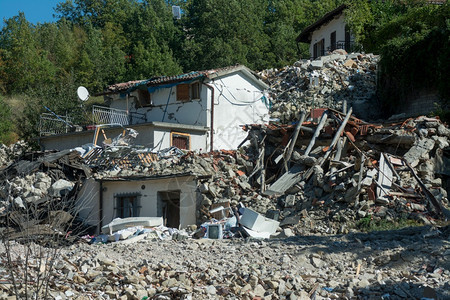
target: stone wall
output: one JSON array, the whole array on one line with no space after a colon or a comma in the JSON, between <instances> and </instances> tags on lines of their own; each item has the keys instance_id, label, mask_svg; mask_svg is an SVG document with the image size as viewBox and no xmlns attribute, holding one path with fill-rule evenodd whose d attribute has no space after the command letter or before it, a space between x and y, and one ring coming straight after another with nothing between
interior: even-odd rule
<instances>
[{"instance_id":1,"label":"stone wall","mask_svg":"<svg viewBox=\"0 0 450 300\"><path fill-rule=\"evenodd\" d=\"M436 110L436 104L441 102L440 101L437 91L430 90L421 91L416 93L412 93L408 98L410 99L404 105L400 105L399 109L399 113L405 113L407 117L415 117L421 115L427 115L431 112Z\"/></svg>"}]
</instances>

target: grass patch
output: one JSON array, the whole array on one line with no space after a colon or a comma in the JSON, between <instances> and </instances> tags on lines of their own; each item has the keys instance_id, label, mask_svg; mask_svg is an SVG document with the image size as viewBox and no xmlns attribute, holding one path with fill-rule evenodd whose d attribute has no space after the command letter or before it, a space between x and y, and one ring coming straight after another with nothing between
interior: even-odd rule
<instances>
[{"instance_id":1,"label":"grass patch","mask_svg":"<svg viewBox=\"0 0 450 300\"><path fill-rule=\"evenodd\" d=\"M396 230L408 227L421 226L424 224L416 220L409 219L405 218L402 218L394 220L378 219L374 219L372 215L369 215L359 220L356 224L356 227L360 230L364 232L378 231L391 230Z\"/></svg>"}]
</instances>

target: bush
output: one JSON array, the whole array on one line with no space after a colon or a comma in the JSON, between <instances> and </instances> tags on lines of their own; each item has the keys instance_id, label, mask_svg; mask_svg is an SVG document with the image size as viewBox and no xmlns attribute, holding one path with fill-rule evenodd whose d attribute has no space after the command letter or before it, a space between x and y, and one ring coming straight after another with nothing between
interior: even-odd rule
<instances>
[{"instance_id":1,"label":"bush","mask_svg":"<svg viewBox=\"0 0 450 300\"><path fill-rule=\"evenodd\" d=\"M13 125L11 115L11 109L7 103L1 98L0 99L0 144L6 144L8 145L12 143L16 140L16 136L13 130Z\"/></svg>"}]
</instances>

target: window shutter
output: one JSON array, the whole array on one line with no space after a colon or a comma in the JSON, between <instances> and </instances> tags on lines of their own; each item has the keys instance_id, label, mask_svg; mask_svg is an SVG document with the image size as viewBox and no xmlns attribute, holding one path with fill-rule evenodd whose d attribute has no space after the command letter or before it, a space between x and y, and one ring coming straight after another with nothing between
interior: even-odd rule
<instances>
[{"instance_id":1,"label":"window shutter","mask_svg":"<svg viewBox=\"0 0 450 300\"><path fill-rule=\"evenodd\" d=\"M178 85L177 86L177 100L180 101L188 101L190 100L189 95L189 85L187 84L180 84Z\"/></svg>"}]
</instances>

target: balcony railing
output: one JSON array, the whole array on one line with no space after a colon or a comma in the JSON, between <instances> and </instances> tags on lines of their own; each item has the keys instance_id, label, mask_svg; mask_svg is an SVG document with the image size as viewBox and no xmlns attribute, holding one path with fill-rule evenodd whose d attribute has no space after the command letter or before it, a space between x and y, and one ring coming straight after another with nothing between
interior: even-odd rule
<instances>
[{"instance_id":1,"label":"balcony railing","mask_svg":"<svg viewBox=\"0 0 450 300\"><path fill-rule=\"evenodd\" d=\"M362 50L357 47L357 46L358 45L353 42L355 41L339 41L334 44L333 44L325 49L316 49L317 53L315 53L316 57L311 57L311 59L315 59L321 56L324 56L329 54L333 51L337 49L342 49L346 50L346 52L350 53L352 52Z\"/></svg>"},{"instance_id":2,"label":"balcony railing","mask_svg":"<svg viewBox=\"0 0 450 300\"><path fill-rule=\"evenodd\" d=\"M114 123L124 125L129 125L130 123L129 116L126 110L123 110L105 107L99 106L94 105L92 109L93 123L96 124L109 124Z\"/></svg>"},{"instance_id":3,"label":"balcony railing","mask_svg":"<svg viewBox=\"0 0 450 300\"><path fill-rule=\"evenodd\" d=\"M343 49L350 53L351 52L356 50L355 44L354 41L339 41L327 48L327 51L331 52L337 49Z\"/></svg>"},{"instance_id":4,"label":"balcony railing","mask_svg":"<svg viewBox=\"0 0 450 300\"><path fill-rule=\"evenodd\" d=\"M54 135L59 134L66 133L72 130L73 126L69 117L65 116L60 116L55 114L47 113L43 113L40 117L39 131L41 136L46 135Z\"/></svg>"},{"instance_id":5,"label":"balcony railing","mask_svg":"<svg viewBox=\"0 0 450 300\"><path fill-rule=\"evenodd\" d=\"M100 124L113 124L129 125L142 123L146 123L146 115L144 114L133 112L128 112L125 110L111 108L99 106L94 105L92 109L93 123L97 125Z\"/></svg>"},{"instance_id":6,"label":"balcony railing","mask_svg":"<svg viewBox=\"0 0 450 300\"><path fill-rule=\"evenodd\" d=\"M40 117L39 131L41 136L50 135L57 135L70 132L94 129L96 125L107 124L119 124L123 126L145 123L147 123L146 114L133 112L128 112L125 110L116 109L112 108L94 105L92 108L92 115L89 123L77 124L81 126L73 125L71 118L67 116L61 116L50 113L43 113Z\"/></svg>"}]
</instances>

